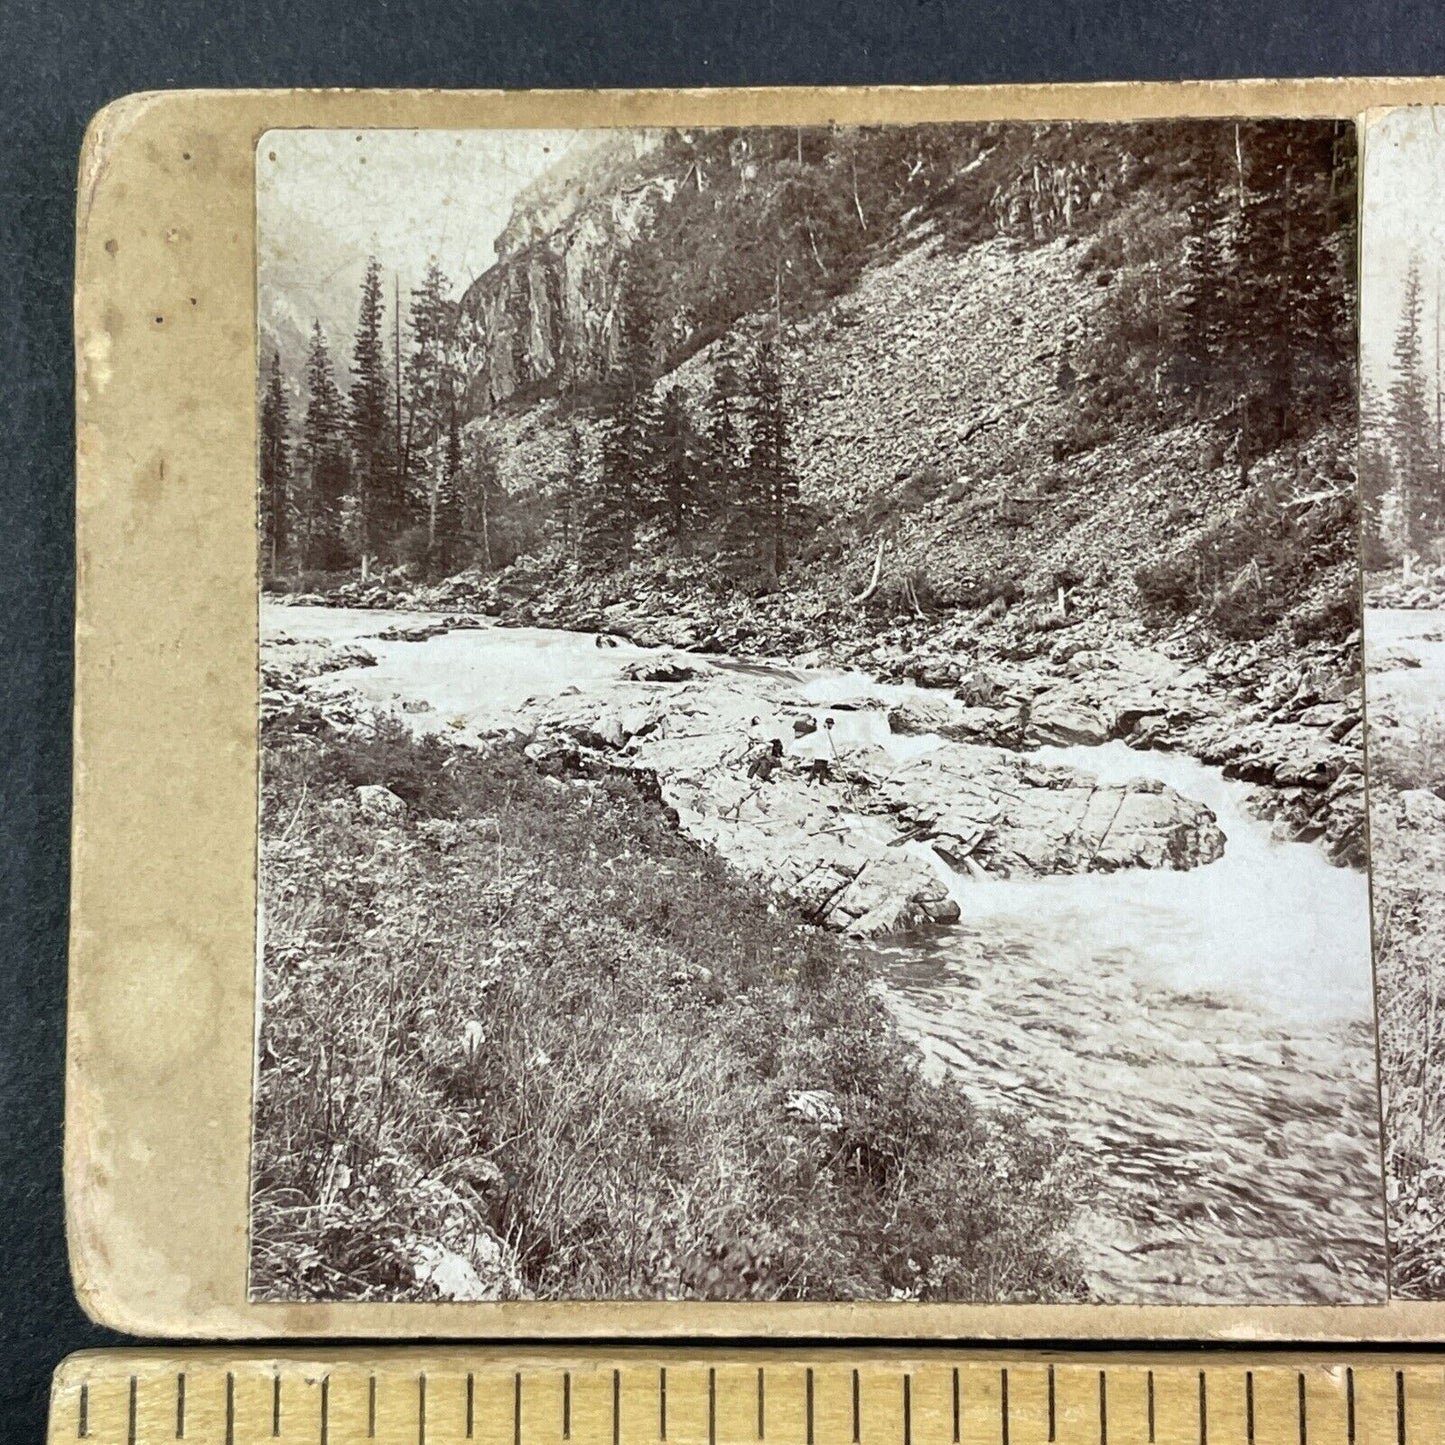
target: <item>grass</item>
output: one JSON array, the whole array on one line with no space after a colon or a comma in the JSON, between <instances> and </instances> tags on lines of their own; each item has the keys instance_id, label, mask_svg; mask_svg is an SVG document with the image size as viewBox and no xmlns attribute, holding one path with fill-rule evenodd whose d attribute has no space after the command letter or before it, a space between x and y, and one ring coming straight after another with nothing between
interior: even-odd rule
<instances>
[{"instance_id":1,"label":"grass","mask_svg":"<svg viewBox=\"0 0 1445 1445\"><path fill-rule=\"evenodd\" d=\"M264 1011L255 1134L252 1291L258 1298L428 1298L439 1287L417 1263L438 1246L468 1261L499 1296L1063 1300L1085 1295L1071 1234L1089 1175L1060 1138L976 1109L956 1087L930 1080L879 1002L869 957L800 922L787 907L684 840L629 781L549 778L513 750L456 750L385 724L371 737L347 740L296 718L268 730L263 803ZM380 824L362 817L355 788L383 783L407 802L405 818Z\"/></svg>"},{"instance_id":2,"label":"grass","mask_svg":"<svg viewBox=\"0 0 1445 1445\"><path fill-rule=\"evenodd\" d=\"M1445 1299L1445 890L1445 846L1428 818L1413 817L1398 803L1397 792L1445 789L1445 719L1428 715L1406 729L1375 728L1371 735L1373 901L1380 1054L1394 1293L1407 1298Z\"/></svg>"}]
</instances>

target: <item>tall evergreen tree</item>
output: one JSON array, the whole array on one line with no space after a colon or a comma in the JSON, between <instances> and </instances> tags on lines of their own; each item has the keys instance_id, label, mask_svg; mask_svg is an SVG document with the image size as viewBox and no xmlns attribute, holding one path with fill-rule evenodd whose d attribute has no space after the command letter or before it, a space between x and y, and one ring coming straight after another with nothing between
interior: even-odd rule
<instances>
[{"instance_id":1,"label":"tall evergreen tree","mask_svg":"<svg viewBox=\"0 0 1445 1445\"><path fill-rule=\"evenodd\" d=\"M742 470L741 442L738 424L738 400L741 389L741 381L731 354L724 351L715 364L705 405L705 419L702 443L702 480L705 491L702 507L706 520L713 521L727 517L737 502L739 481Z\"/></svg>"},{"instance_id":2,"label":"tall evergreen tree","mask_svg":"<svg viewBox=\"0 0 1445 1445\"><path fill-rule=\"evenodd\" d=\"M508 494L502 484L493 445L486 438L479 438L473 444L463 470L464 483L462 501L464 531L472 541L471 557L489 571L506 564L512 558L506 553L505 538L501 535Z\"/></svg>"},{"instance_id":3,"label":"tall evergreen tree","mask_svg":"<svg viewBox=\"0 0 1445 1445\"><path fill-rule=\"evenodd\" d=\"M695 428L688 409L687 394L676 384L666 393L657 416L656 459L656 496L662 522L667 535L684 551L689 550L694 536L701 524L704 495Z\"/></svg>"},{"instance_id":4,"label":"tall evergreen tree","mask_svg":"<svg viewBox=\"0 0 1445 1445\"><path fill-rule=\"evenodd\" d=\"M757 541L757 558L775 583L786 568L790 529L799 496L798 480L790 465L783 381L774 341L767 336L758 343L749 373L749 441L741 510L748 515L751 530Z\"/></svg>"},{"instance_id":5,"label":"tall evergreen tree","mask_svg":"<svg viewBox=\"0 0 1445 1445\"><path fill-rule=\"evenodd\" d=\"M616 362L607 381L607 398L603 417L600 468L591 488L583 524L591 548L617 556L630 566L639 527L655 513L655 490L657 417L650 390L655 332L650 281L634 266L624 276L619 295L619 338Z\"/></svg>"},{"instance_id":6,"label":"tall evergreen tree","mask_svg":"<svg viewBox=\"0 0 1445 1445\"><path fill-rule=\"evenodd\" d=\"M626 565L631 565L638 530L654 511L653 486L656 422L649 396L642 388L626 380L622 381L603 421L600 468L589 494L584 526L591 548L620 557Z\"/></svg>"},{"instance_id":7,"label":"tall evergreen tree","mask_svg":"<svg viewBox=\"0 0 1445 1445\"><path fill-rule=\"evenodd\" d=\"M271 577L278 576L291 557L291 472L288 433L289 429L289 411L278 353L274 351L261 410L261 449L259 463L259 483L264 567Z\"/></svg>"},{"instance_id":8,"label":"tall evergreen tree","mask_svg":"<svg viewBox=\"0 0 1445 1445\"><path fill-rule=\"evenodd\" d=\"M306 373L307 404L298 459L304 487L300 511L302 552L309 567L333 571L347 565L348 556L343 539L344 513L350 482L345 409L333 375L331 358L319 320L314 323Z\"/></svg>"},{"instance_id":9,"label":"tall evergreen tree","mask_svg":"<svg viewBox=\"0 0 1445 1445\"><path fill-rule=\"evenodd\" d=\"M565 557L574 561L578 553L582 516L581 502L588 494L588 479L587 450L581 428L574 417L568 422L560 467L551 474L552 514L555 537Z\"/></svg>"},{"instance_id":10,"label":"tall evergreen tree","mask_svg":"<svg viewBox=\"0 0 1445 1445\"><path fill-rule=\"evenodd\" d=\"M437 494L436 519L429 555L433 574L446 575L458 568L464 560L463 451L457 407L453 406L449 415L446 446L442 475Z\"/></svg>"},{"instance_id":11,"label":"tall evergreen tree","mask_svg":"<svg viewBox=\"0 0 1445 1445\"><path fill-rule=\"evenodd\" d=\"M1243 469L1306 423L1348 400L1353 391L1353 312L1349 288L1342 281L1354 268L1340 252L1353 248L1354 152L1337 144L1336 129L1257 121L1238 125L1235 166L1238 212L1233 241L1234 276L1223 339L1230 368L1228 378L1240 395L1240 462Z\"/></svg>"},{"instance_id":12,"label":"tall evergreen tree","mask_svg":"<svg viewBox=\"0 0 1445 1445\"><path fill-rule=\"evenodd\" d=\"M1221 150L1223 137L1217 127L1210 127L1200 135L1194 163L1195 173L1188 208L1188 235L1185 248L1185 285L1174 383L1183 391L1195 416L1203 417L1211 410L1219 380L1223 331L1227 323L1228 300L1226 292L1223 235L1225 216L1225 181Z\"/></svg>"},{"instance_id":13,"label":"tall evergreen tree","mask_svg":"<svg viewBox=\"0 0 1445 1445\"><path fill-rule=\"evenodd\" d=\"M380 264L373 258L369 261L364 278L354 346L348 420L352 449L356 496L357 548L364 569L391 543L404 520L398 494L398 474L390 432L389 388L383 351L384 306Z\"/></svg>"},{"instance_id":14,"label":"tall evergreen tree","mask_svg":"<svg viewBox=\"0 0 1445 1445\"><path fill-rule=\"evenodd\" d=\"M1423 302L1418 265L1413 259L1407 275L1392 359L1392 373L1386 429L1392 459L1405 547L1411 552L1419 552L1435 535L1440 507L1440 440L1435 431L1435 419L1430 402L1422 348Z\"/></svg>"},{"instance_id":15,"label":"tall evergreen tree","mask_svg":"<svg viewBox=\"0 0 1445 1445\"><path fill-rule=\"evenodd\" d=\"M434 542L438 523L439 490L444 476L446 440L450 414L458 403L460 377L456 347L456 310L449 298L450 282L434 259L429 265L420 286L413 290L409 318L413 347L406 366L406 386L409 402L402 446L403 465L415 491L415 504L427 523L429 545Z\"/></svg>"}]
</instances>

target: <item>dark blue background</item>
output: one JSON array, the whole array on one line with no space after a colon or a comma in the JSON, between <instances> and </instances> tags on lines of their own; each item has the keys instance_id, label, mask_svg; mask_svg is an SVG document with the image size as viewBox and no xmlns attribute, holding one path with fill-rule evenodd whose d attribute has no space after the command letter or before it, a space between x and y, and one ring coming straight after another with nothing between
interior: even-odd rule
<instances>
[{"instance_id":1,"label":"dark blue background","mask_svg":"<svg viewBox=\"0 0 1445 1445\"><path fill-rule=\"evenodd\" d=\"M67 1351L108 1340L73 1305L65 1259L60 1181L73 571L71 284L74 168L85 122L104 102L128 91L166 87L321 86L557 87L847 83L949 83L1437 73L1445 71L1445 32L1436 6L1413 0L973 0L849 0L831 5L800 0L503 0L402 5L375 0L240 0L210 5L0 1L0 490L0 595L4 701L0 958L0 1438L18 1444L42 1439L46 1382Z\"/></svg>"}]
</instances>

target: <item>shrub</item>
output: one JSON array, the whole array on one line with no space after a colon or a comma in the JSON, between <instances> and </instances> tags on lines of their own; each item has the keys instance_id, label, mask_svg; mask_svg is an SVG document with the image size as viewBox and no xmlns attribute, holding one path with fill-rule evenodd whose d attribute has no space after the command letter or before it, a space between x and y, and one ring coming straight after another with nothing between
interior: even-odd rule
<instances>
[{"instance_id":1,"label":"shrub","mask_svg":"<svg viewBox=\"0 0 1445 1445\"><path fill-rule=\"evenodd\" d=\"M981 574L954 589L952 598L958 606L977 609L986 607L999 600L1009 607L1017 604L1024 596L1023 584L1015 574L995 568Z\"/></svg>"},{"instance_id":2,"label":"shrub","mask_svg":"<svg viewBox=\"0 0 1445 1445\"><path fill-rule=\"evenodd\" d=\"M1410 728L1373 730L1370 740L1370 765L1374 776L1400 790L1426 789L1433 790L1445 788L1445 718L1431 717Z\"/></svg>"},{"instance_id":3,"label":"shrub","mask_svg":"<svg viewBox=\"0 0 1445 1445\"><path fill-rule=\"evenodd\" d=\"M1134 571L1134 582L1147 615L1155 619L1170 620L1189 612L1200 599L1193 557L1176 554L1155 563L1142 565Z\"/></svg>"},{"instance_id":4,"label":"shrub","mask_svg":"<svg viewBox=\"0 0 1445 1445\"><path fill-rule=\"evenodd\" d=\"M1344 581L1321 601L1312 607L1297 614L1291 622L1291 633L1296 644L1303 645L1316 641L1340 642L1361 625L1360 592L1354 572L1350 571Z\"/></svg>"}]
</instances>

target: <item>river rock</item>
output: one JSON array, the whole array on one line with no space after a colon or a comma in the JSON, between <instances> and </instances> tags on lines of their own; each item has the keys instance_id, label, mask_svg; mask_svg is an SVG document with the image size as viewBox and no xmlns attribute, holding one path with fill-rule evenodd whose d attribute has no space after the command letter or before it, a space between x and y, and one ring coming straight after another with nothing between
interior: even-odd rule
<instances>
[{"instance_id":1,"label":"river rock","mask_svg":"<svg viewBox=\"0 0 1445 1445\"><path fill-rule=\"evenodd\" d=\"M1105 872L1128 867L1185 869L1210 862L1222 855L1225 840L1210 809L1153 780L1143 779L1105 787L1084 773L997 756L989 770L962 772L952 756L935 752L895 770L881 786L882 801L922 840L940 840L939 856L971 858L983 871L1000 875Z\"/></svg>"},{"instance_id":2,"label":"river rock","mask_svg":"<svg viewBox=\"0 0 1445 1445\"><path fill-rule=\"evenodd\" d=\"M1445 801L1428 789L1410 789L1399 792L1398 799L1400 808L1406 822L1417 829L1445 829Z\"/></svg>"},{"instance_id":3,"label":"river rock","mask_svg":"<svg viewBox=\"0 0 1445 1445\"><path fill-rule=\"evenodd\" d=\"M1418 669L1422 665L1420 657L1403 646L1391 646L1383 648L1368 650L1367 670L1376 673L1404 669Z\"/></svg>"},{"instance_id":4,"label":"river rock","mask_svg":"<svg viewBox=\"0 0 1445 1445\"><path fill-rule=\"evenodd\" d=\"M355 668L373 667L377 665L377 659L374 653L357 642L349 642L335 645L327 649L317 662L314 669L318 673L326 673Z\"/></svg>"},{"instance_id":5,"label":"river rock","mask_svg":"<svg viewBox=\"0 0 1445 1445\"><path fill-rule=\"evenodd\" d=\"M385 786L373 784L359 786L354 790L360 815L366 820L379 823L394 823L405 819L407 808L405 801Z\"/></svg>"},{"instance_id":6,"label":"river rock","mask_svg":"<svg viewBox=\"0 0 1445 1445\"><path fill-rule=\"evenodd\" d=\"M711 668L693 662L675 653L663 653L626 664L620 673L624 679L636 682L665 683L678 683L692 680Z\"/></svg>"},{"instance_id":7,"label":"river rock","mask_svg":"<svg viewBox=\"0 0 1445 1445\"><path fill-rule=\"evenodd\" d=\"M1069 745L1097 745L1108 740L1111 730L1109 722L1097 708L1075 694L1046 693L1034 701L1028 726L1028 734L1042 744Z\"/></svg>"},{"instance_id":8,"label":"river rock","mask_svg":"<svg viewBox=\"0 0 1445 1445\"><path fill-rule=\"evenodd\" d=\"M433 623L399 624L388 628L376 634L379 640L394 642L424 642L446 633L449 629L445 622L438 621Z\"/></svg>"}]
</instances>

